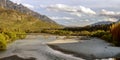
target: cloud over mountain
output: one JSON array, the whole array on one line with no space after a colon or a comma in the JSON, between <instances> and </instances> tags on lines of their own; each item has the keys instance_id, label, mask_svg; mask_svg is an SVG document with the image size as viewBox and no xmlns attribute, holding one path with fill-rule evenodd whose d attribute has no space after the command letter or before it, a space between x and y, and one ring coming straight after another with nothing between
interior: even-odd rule
<instances>
[{"instance_id":1,"label":"cloud over mountain","mask_svg":"<svg viewBox=\"0 0 120 60\"><path fill-rule=\"evenodd\" d=\"M120 20L120 11L119 13L120 9L119 7L120 3L120 0L109 0L111 1L105 0L63 0L65 1L59 0L51 0L53 1L49 0L28 0L30 1L26 0L12 0L12 1L23 4L25 6L31 9L44 15L44 14L46 15L55 21L61 24L66 25L74 25L83 26L93 23L103 21L113 21L113 22L118 20L119 18ZM34 5L34 9L33 7ZM108 3L105 3L106 2Z\"/></svg>"},{"instance_id":2,"label":"cloud over mountain","mask_svg":"<svg viewBox=\"0 0 120 60\"><path fill-rule=\"evenodd\" d=\"M101 17L102 16L106 16L112 18L120 18L120 12L108 11L104 9L100 12Z\"/></svg>"},{"instance_id":3,"label":"cloud over mountain","mask_svg":"<svg viewBox=\"0 0 120 60\"><path fill-rule=\"evenodd\" d=\"M50 17L51 19L58 20L73 20L75 18L67 17Z\"/></svg>"},{"instance_id":4,"label":"cloud over mountain","mask_svg":"<svg viewBox=\"0 0 120 60\"><path fill-rule=\"evenodd\" d=\"M31 8L29 9L33 9L36 8L32 5L23 3L25 4L22 4L26 7Z\"/></svg>"},{"instance_id":5,"label":"cloud over mountain","mask_svg":"<svg viewBox=\"0 0 120 60\"><path fill-rule=\"evenodd\" d=\"M87 8L83 6L71 6L63 4L54 4L56 5L43 6L43 5L40 7L44 8L48 9L47 10L59 12L64 12L68 13L72 15L75 15L80 17L82 13L83 14L89 14L87 15L91 14L95 14L97 13L89 8Z\"/></svg>"},{"instance_id":6,"label":"cloud over mountain","mask_svg":"<svg viewBox=\"0 0 120 60\"><path fill-rule=\"evenodd\" d=\"M20 4L22 0L10 0L18 4Z\"/></svg>"}]
</instances>

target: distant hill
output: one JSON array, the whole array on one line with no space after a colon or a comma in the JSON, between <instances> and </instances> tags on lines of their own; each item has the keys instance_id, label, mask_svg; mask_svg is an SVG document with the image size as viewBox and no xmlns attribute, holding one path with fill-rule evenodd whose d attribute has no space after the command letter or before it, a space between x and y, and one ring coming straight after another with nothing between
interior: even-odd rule
<instances>
[{"instance_id":1,"label":"distant hill","mask_svg":"<svg viewBox=\"0 0 120 60\"><path fill-rule=\"evenodd\" d=\"M100 25L104 25L114 23L110 21L100 21L102 22L98 22L91 25L91 26Z\"/></svg>"},{"instance_id":2,"label":"distant hill","mask_svg":"<svg viewBox=\"0 0 120 60\"><path fill-rule=\"evenodd\" d=\"M0 5L2 8L14 10L18 11L22 13L26 13L25 14L33 16L40 19L40 20L47 21L48 22L57 24L57 23L51 20L51 19L44 15L42 15L29 9L21 4L18 5L18 4L11 2L13 1L7 0L0 0Z\"/></svg>"}]
</instances>

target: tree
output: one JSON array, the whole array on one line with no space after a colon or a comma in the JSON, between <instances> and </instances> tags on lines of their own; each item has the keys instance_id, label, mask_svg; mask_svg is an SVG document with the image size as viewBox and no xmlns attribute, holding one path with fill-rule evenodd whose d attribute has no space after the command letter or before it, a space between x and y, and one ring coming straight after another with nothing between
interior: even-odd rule
<instances>
[{"instance_id":1,"label":"tree","mask_svg":"<svg viewBox=\"0 0 120 60\"><path fill-rule=\"evenodd\" d=\"M113 41L115 44L116 45L120 46L120 21L119 23L113 24L111 27L111 32L113 37Z\"/></svg>"}]
</instances>

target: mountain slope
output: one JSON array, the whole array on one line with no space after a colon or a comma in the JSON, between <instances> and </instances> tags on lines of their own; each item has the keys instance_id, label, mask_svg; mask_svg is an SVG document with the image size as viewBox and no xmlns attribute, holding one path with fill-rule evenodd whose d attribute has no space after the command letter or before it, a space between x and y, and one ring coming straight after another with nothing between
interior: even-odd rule
<instances>
[{"instance_id":1,"label":"mountain slope","mask_svg":"<svg viewBox=\"0 0 120 60\"><path fill-rule=\"evenodd\" d=\"M34 17L33 16L21 13L14 10L11 10L0 8L0 29L8 29L6 30L12 29L17 30L15 29L19 30L19 29L23 30L27 32L38 32L39 30L39 32L43 29L54 28L56 28L61 27L59 25L52 23L47 22Z\"/></svg>"},{"instance_id":2,"label":"mountain slope","mask_svg":"<svg viewBox=\"0 0 120 60\"><path fill-rule=\"evenodd\" d=\"M40 19L41 20L45 21L56 24L57 23L51 20L51 19L44 15L42 15L29 9L21 4L18 5L18 4L11 2L13 1L7 0L0 0L0 5L2 8L14 10L18 11L22 13L26 13L25 14L33 16Z\"/></svg>"}]
</instances>

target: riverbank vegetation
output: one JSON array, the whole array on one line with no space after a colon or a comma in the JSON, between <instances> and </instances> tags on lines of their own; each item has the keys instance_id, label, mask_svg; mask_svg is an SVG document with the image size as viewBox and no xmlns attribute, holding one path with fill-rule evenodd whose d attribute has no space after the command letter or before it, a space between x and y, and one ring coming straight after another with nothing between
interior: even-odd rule
<instances>
[{"instance_id":1,"label":"riverbank vegetation","mask_svg":"<svg viewBox=\"0 0 120 60\"><path fill-rule=\"evenodd\" d=\"M100 38L117 46L120 46L120 37L119 39L120 34L120 30L119 26L120 28L120 23L113 23L113 24L99 25L92 26L78 27L74 28L76 27L69 27L61 29L49 29L41 31L44 33L48 33L58 35L74 36L87 36Z\"/></svg>"},{"instance_id":2,"label":"riverbank vegetation","mask_svg":"<svg viewBox=\"0 0 120 60\"><path fill-rule=\"evenodd\" d=\"M18 39L24 39L26 37L26 33L23 31L17 31L7 30L5 31L1 31L0 34L0 50L5 50L6 49L8 44Z\"/></svg>"}]
</instances>

